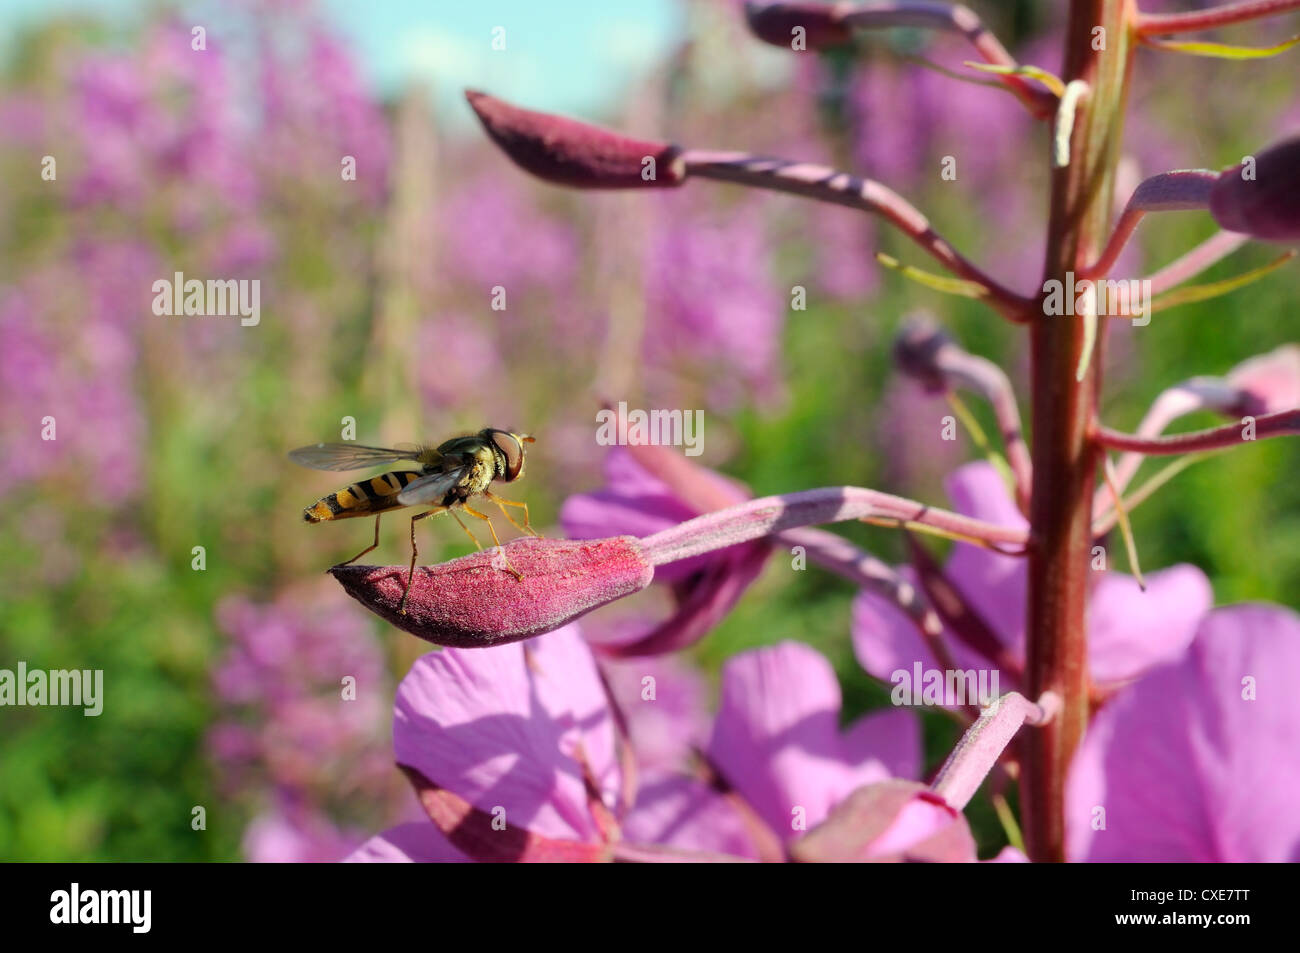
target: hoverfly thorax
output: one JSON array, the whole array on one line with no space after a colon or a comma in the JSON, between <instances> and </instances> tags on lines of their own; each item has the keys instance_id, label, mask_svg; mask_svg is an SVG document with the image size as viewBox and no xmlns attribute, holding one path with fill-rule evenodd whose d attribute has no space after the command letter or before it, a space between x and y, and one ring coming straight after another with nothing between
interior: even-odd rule
<instances>
[{"instance_id":1,"label":"hoverfly thorax","mask_svg":"<svg viewBox=\"0 0 1300 953\"><path fill-rule=\"evenodd\" d=\"M505 482L512 482L523 474L525 458L524 442L533 442L534 438L526 434L521 434L489 428L481 432L493 448L497 466L497 477Z\"/></svg>"}]
</instances>

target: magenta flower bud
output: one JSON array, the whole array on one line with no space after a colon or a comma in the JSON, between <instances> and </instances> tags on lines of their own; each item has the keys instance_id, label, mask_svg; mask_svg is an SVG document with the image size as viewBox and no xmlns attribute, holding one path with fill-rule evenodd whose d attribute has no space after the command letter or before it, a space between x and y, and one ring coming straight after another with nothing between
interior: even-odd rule
<instances>
[{"instance_id":1,"label":"magenta flower bud","mask_svg":"<svg viewBox=\"0 0 1300 953\"><path fill-rule=\"evenodd\" d=\"M524 578L518 579L503 566L501 551L494 548L432 566L416 568L403 615L399 610L407 576L406 567L340 566L330 570L351 597L397 627L435 644L462 648L487 647L526 639L555 629L596 608L645 588L653 578L653 568L635 537L623 536L587 541L522 538L504 548L509 562Z\"/></svg>"},{"instance_id":2,"label":"magenta flower bud","mask_svg":"<svg viewBox=\"0 0 1300 953\"><path fill-rule=\"evenodd\" d=\"M559 184L588 189L657 188L678 186L685 180L685 170L678 158L679 148L669 143L635 139L601 127L550 114L522 109L479 91L466 91L466 98L491 138L518 166L542 179Z\"/></svg>"},{"instance_id":3,"label":"magenta flower bud","mask_svg":"<svg viewBox=\"0 0 1300 953\"><path fill-rule=\"evenodd\" d=\"M819 3L789 2L757 2L752 1L745 4L745 13L749 28L756 37L769 44L789 49L800 36L796 31L802 29L803 49L816 50L848 45L852 42L852 30L843 23L836 6Z\"/></svg>"},{"instance_id":4,"label":"magenta flower bud","mask_svg":"<svg viewBox=\"0 0 1300 953\"><path fill-rule=\"evenodd\" d=\"M1255 157L1221 173L1213 187L1210 197L1210 211L1220 226L1229 231L1248 234L1254 238L1270 241L1292 241L1300 239L1300 190L1295 186L1300 175L1300 135L1269 148Z\"/></svg>"}]
</instances>

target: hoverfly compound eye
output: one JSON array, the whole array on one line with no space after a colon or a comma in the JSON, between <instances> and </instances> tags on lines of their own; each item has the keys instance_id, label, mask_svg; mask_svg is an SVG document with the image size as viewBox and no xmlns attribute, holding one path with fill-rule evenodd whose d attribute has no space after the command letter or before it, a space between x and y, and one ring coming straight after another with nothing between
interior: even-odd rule
<instances>
[{"instance_id":1,"label":"hoverfly compound eye","mask_svg":"<svg viewBox=\"0 0 1300 953\"><path fill-rule=\"evenodd\" d=\"M505 482L512 482L521 475L524 464L524 451L522 441L515 434L503 431L493 431L491 438L495 446L504 456L506 463Z\"/></svg>"}]
</instances>

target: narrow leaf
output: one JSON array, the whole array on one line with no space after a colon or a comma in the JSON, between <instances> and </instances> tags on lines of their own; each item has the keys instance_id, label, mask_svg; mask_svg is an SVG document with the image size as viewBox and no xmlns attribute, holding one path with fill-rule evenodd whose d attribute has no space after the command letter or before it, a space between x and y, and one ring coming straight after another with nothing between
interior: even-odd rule
<instances>
[{"instance_id":1,"label":"narrow leaf","mask_svg":"<svg viewBox=\"0 0 1300 953\"><path fill-rule=\"evenodd\" d=\"M944 293L970 298L981 298L987 295L988 288L977 282L949 277L930 272L908 265L901 264L898 259L883 253L877 253L876 258L884 266L918 283Z\"/></svg>"},{"instance_id":2,"label":"narrow leaf","mask_svg":"<svg viewBox=\"0 0 1300 953\"><path fill-rule=\"evenodd\" d=\"M1207 300L1227 294L1256 281L1285 264L1297 255L1297 251L1289 250L1267 264L1230 278L1201 285L1190 286L1174 290L1159 296L1152 301L1150 311L1163 310L1185 304Z\"/></svg>"},{"instance_id":3,"label":"narrow leaf","mask_svg":"<svg viewBox=\"0 0 1300 953\"><path fill-rule=\"evenodd\" d=\"M1136 544L1126 510L1116 483L1113 463L1108 455L1105 456L1103 471L1106 482L1110 489L1114 504L1115 512L1127 552L1130 568L1141 590L1146 591L1146 584L1139 565Z\"/></svg>"},{"instance_id":4,"label":"narrow leaf","mask_svg":"<svg viewBox=\"0 0 1300 953\"><path fill-rule=\"evenodd\" d=\"M1060 99L1065 93L1066 84L1057 76L1041 68L1031 65L1008 66L968 61L964 61L963 65L984 72L1000 75L1016 75L1036 80L1041 83Z\"/></svg>"},{"instance_id":5,"label":"narrow leaf","mask_svg":"<svg viewBox=\"0 0 1300 953\"><path fill-rule=\"evenodd\" d=\"M1285 52L1300 43L1300 34L1272 47L1261 48L1249 47L1201 41L1166 41L1143 38L1142 43L1156 49L1206 57L1234 60L1269 58Z\"/></svg>"}]
</instances>

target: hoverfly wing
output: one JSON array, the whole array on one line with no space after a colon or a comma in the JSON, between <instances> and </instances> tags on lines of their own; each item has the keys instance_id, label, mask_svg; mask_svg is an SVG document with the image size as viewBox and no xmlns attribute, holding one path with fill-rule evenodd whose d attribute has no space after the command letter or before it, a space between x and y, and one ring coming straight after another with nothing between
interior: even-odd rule
<instances>
[{"instance_id":1,"label":"hoverfly wing","mask_svg":"<svg viewBox=\"0 0 1300 953\"><path fill-rule=\"evenodd\" d=\"M404 506L417 506L427 504L440 505L445 494L459 483L465 474L468 464L442 472L428 475L409 483L398 495L398 503Z\"/></svg>"},{"instance_id":2,"label":"hoverfly wing","mask_svg":"<svg viewBox=\"0 0 1300 953\"><path fill-rule=\"evenodd\" d=\"M320 443L292 450L288 456L292 461L307 468L331 471L342 471L366 468L407 460L418 460L422 449L414 445L404 445L394 448L384 448L348 443Z\"/></svg>"}]
</instances>

